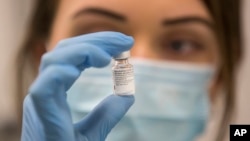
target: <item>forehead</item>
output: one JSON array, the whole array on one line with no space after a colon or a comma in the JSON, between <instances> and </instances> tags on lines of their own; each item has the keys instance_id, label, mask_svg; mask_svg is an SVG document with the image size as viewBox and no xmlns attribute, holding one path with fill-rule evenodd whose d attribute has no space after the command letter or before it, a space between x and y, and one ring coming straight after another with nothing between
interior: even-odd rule
<instances>
[{"instance_id":1,"label":"forehead","mask_svg":"<svg viewBox=\"0 0 250 141\"><path fill-rule=\"evenodd\" d=\"M143 16L147 17L164 18L171 18L187 16L196 16L203 17L209 19L211 19L204 4L203 4L202 0L61 0L61 2L59 8L59 14L63 14L65 16L70 16L74 14L78 11L85 8L91 7L95 7L107 9L120 13L128 17L129 18L143 18Z\"/></svg>"}]
</instances>

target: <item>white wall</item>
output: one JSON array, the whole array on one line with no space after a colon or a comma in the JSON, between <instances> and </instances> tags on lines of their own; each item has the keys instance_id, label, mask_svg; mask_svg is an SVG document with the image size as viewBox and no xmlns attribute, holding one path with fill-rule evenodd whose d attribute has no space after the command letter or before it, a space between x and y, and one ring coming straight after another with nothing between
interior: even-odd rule
<instances>
[{"instance_id":1,"label":"white wall","mask_svg":"<svg viewBox=\"0 0 250 141\"><path fill-rule=\"evenodd\" d=\"M12 86L13 84L12 80L13 76L9 72L13 71L10 69L9 64L13 59L13 55L16 51L17 48L21 42L24 31L24 27L28 17L30 9L32 0L0 0L0 91L0 124L6 122L6 120L11 120L16 117L14 114L15 107L14 102L15 97L13 95L13 90Z\"/></svg>"},{"instance_id":2,"label":"white wall","mask_svg":"<svg viewBox=\"0 0 250 141\"><path fill-rule=\"evenodd\" d=\"M244 44L244 50L243 54L244 56L241 68L240 69L238 80L238 90L237 88L238 93L237 105L238 114L237 119L237 123L246 124L250 124L250 2L249 0L245 0L245 2L243 5L243 14L244 12L243 18L244 16L243 23L243 30L244 38L243 36Z\"/></svg>"}]
</instances>

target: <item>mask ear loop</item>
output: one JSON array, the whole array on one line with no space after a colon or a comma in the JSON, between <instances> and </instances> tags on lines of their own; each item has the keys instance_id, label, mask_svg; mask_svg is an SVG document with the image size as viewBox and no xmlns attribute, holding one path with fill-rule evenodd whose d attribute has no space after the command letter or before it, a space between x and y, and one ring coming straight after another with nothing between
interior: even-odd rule
<instances>
[{"instance_id":1,"label":"mask ear loop","mask_svg":"<svg viewBox=\"0 0 250 141\"><path fill-rule=\"evenodd\" d=\"M201 136L197 138L197 141L203 140L209 138L212 140L215 140L216 135L217 135L223 115L224 107L225 104L224 103L225 96L223 93L225 92L221 86L221 84L219 83L221 79L221 69L214 69L214 73L213 77L208 84L208 90L210 90L210 112L205 131ZM213 86L214 88L215 86L214 90L211 90ZM211 138L212 137L213 137L215 138Z\"/></svg>"},{"instance_id":2,"label":"mask ear loop","mask_svg":"<svg viewBox=\"0 0 250 141\"><path fill-rule=\"evenodd\" d=\"M220 91L220 89L222 86L221 82L222 78L221 75L222 77L221 73L222 75L221 69L216 69L215 67L213 74L214 74L211 79L209 83L208 88L210 95L211 103L212 103L217 100L215 99L218 97L218 93L216 92Z\"/></svg>"},{"instance_id":3,"label":"mask ear loop","mask_svg":"<svg viewBox=\"0 0 250 141\"><path fill-rule=\"evenodd\" d=\"M209 138L211 140L216 140L216 135L218 134L221 121L223 116L224 106L224 99L225 95L221 94L222 93L225 91L222 89L221 89L217 91L219 93L216 97L216 98L210 106L210 112L209 117L207 123L206 130L205 128L204 134L198 137L196 141L200 141L205 140Z\"/></svg>"}]
</instances>

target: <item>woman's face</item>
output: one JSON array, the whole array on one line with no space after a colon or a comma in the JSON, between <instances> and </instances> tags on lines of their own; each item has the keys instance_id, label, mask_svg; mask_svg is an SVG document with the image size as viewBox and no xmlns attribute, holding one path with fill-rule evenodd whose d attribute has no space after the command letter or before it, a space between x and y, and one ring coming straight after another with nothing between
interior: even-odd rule
<instances>
[{"instance_id":1,"label":"woman's face","mask_svg":"<svg viewBox=\"0 0 250 141\"><path fill-rule=\"evenodd\" d=\"M177 61L195 63L208 63L213 65L218 63L218 55L217 44L213 29L213 21L202 1L198 0L139 0L75 0L61 0L52 29L52 32L49 41L49 50L54 48L58 41L66 38L92 32L103 31L108 30L121 32L134 37L135 43L131 51L132 56L136 57L159 60Z\"/></svg>"},{"instance_id":2,"label":"woman's face","mask_svg":"<svg viewBox=\"0 0 250 141\"><path fill-rule=\"evenodd\" d=\"M213 20L205 6L201 0L61 0L59 6L53 26L49 42L48 50L53 49L58 42L58 41L69 37L100 31L118 31L134 37L135 42L131 52L132 57L136 57L150 59L185 62L197 64L206 64L217 65L219 61L218 47L213 28Z\"/></svg>"}]
</instances>

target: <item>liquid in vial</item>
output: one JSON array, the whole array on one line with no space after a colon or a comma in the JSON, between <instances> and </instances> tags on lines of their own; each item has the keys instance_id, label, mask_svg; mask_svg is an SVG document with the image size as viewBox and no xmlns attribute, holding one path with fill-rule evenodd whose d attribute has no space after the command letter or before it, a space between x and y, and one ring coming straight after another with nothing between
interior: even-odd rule
<instances>
[{"instance_id":1,"label":"liquid in vial","mask_svg":"<svg viewBox=\"0 0 250 141\"><path fill-rule=\"evenodd\" d=\"M134 78L133 66L129 63L128 58L130 57L130 53L131 52L128 51L124 52L119 55L114 57L115 62L112 68L113 77L114 89L114 94L119 95L131 95L135 93L135 89Z\"/></svg>"}]
</instances>

